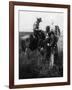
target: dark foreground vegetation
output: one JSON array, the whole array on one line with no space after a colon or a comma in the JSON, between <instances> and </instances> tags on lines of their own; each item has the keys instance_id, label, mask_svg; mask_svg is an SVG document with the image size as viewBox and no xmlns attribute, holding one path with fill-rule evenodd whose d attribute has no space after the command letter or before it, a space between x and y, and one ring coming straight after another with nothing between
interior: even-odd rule
<instances>
[{"instance_id":1,"label":"dark foreground vegetation","mask_svg":"<svg viewBox=\"0 0 72 90\"><path fill-rule=\"evenodd\" d=\"M33 51L32 52L29 48L26 53L22 50L21 45L21 41L20 37L21 37L27 34L31 34L30 33L26 33L20 32L19 35L19 79L23 79L36 78L43 78L58 77L62 77L63 75L63 54L62 49L59 53L58 51L58 54L55 55L55 59L53 68L49 69L49 59L48 61L45 57L45 52L44 50L44 55L41 54L37 49Z\"/></svg>"}]
</instances>

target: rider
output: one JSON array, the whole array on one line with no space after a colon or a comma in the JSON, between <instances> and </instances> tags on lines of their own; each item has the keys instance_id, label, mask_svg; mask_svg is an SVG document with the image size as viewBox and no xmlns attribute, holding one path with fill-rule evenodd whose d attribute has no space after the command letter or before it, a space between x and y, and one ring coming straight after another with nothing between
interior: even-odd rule
<instances>
[{"instance_id":1,"label":"rider","mask_svg":"<svg viewBox=\"0 0 72 90\"><path fill-rule=\"evenodd\" d=\"M41 21L42 23L42 19L41 18L37 18L37 20L34 24L33 26L33 30L39 30L39 25Z\"/></svg>"},{"instance_id":2,"label":"rider","mask_svg":"<svg viewBox=\"0 0 72 90\"><path fill-rule=\"evenodd\" d=\"M37 18L37 21L34 23L33 28L34 34L37 38L39 35L38 36L39 33L39 25L41 21L42 23L42 19L41 18Z\"/></svg>"}]
</instances>

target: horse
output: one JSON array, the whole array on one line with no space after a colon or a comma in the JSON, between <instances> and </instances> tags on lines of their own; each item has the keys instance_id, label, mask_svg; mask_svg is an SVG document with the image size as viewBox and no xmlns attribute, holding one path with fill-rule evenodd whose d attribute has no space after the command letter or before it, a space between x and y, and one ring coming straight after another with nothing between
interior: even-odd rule
<instances>
[{"instance_id":1,"label":"horse","mask_svg":"<svg viewBox=\"0 0 72 90\"><path fill-rule=\"evenodd\" d=\"M21 47L23 52L26 53L27 50L29 46L30 39L30 35L26 35L24 36L23 36L19 39L21 39Z\"/></svg>"},{"instance_id":2,"label":"horse","mask_svg":"<svg viewBox=\"0 0 72 90\"><path fill-rule=\"evenodd\" d=\"M23 36L22 38L21 36L21 45L23 52L26 52L28 48L32 51L36 50L36 49L40 50L44 45L43 40L45 39L45 35L44 31L40 30L36 31L35 30L32 34Z\"/></svg>"},{"instance_id":3,"label":"horse","mask_svg":"<svg viewBox=\"0 0 72 90\"><path fill-rule=\"evenodd\" d=\"M45 33L41 30L36 31L36 29L33 34L34 35L30 35L30 41L29 48L32 50L34 50L42 47L43 45L43 41L45 38Z\"/></svg>"}]
</instances>

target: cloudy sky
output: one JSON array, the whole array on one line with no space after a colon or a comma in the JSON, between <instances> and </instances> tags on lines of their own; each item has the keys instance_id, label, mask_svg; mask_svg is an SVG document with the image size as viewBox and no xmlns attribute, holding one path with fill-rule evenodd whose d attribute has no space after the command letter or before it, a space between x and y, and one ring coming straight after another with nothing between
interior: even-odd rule
<instances>
[{"instance_id":1,"label":"cloudy sky","mask_svg":"<svg viewBox=\"0 0 72 90\"><path fill-rule=\"evenodd\" d=\"M18 21L19 25L19 31L22 32L30 32L31 31L32 33L33 29L33 25L36 21L37 18L40 17L42 18L42 22L40 24L40 29L44 30L44 32L47 25L51 25L52 21L54 24L55 25L59 25L59 26L62 32L63 28L64 22L64 14L60 12L61 13L57 12L41 12L27 11L19 11L18 15L19 15Z\"/></svg>"}]
</instances>

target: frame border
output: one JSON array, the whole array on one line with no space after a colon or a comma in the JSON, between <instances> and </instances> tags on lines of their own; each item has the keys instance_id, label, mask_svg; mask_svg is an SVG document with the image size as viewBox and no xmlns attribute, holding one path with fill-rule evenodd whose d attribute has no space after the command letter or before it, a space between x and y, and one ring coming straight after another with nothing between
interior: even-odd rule
<instances>
[{"instance_id":1,"label":"frame border","mask_svg":"<svg viewBox=\"0 0 72 90\"><path fill-rule=\"evenodd\" d=\"M70 85L70 5L58 4L54 4L40 3L25 2L21 2L11 1L9 3L9 87L10 89L15 88L25 88L38 87L53 86ZM19 85L14 85L14 7L15 5L24 6L29 6L42 7L46 7L61 8L67 8L68 10L67 18L68 22L68 26L67 31L68 29L68 35L67 33L68 36L67 41L68 39L67 43L68 41L67 45L68 44L67 50L68 50L67 56L68 55L67 61L68 65L67 70L68 71L67 74L67 82L63 82L53 83L47 83L37 84L33 84Z\"/></svg>"}]
</instances>

